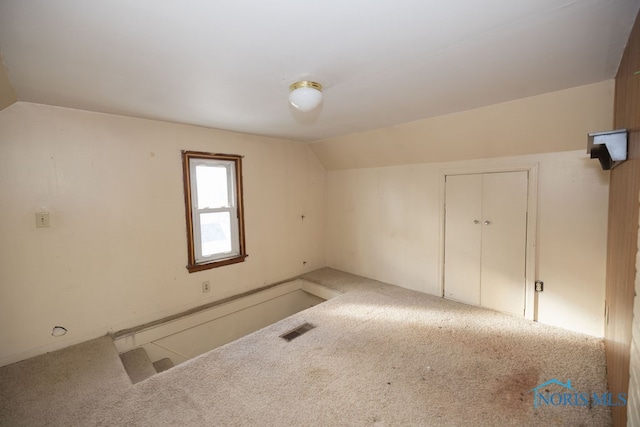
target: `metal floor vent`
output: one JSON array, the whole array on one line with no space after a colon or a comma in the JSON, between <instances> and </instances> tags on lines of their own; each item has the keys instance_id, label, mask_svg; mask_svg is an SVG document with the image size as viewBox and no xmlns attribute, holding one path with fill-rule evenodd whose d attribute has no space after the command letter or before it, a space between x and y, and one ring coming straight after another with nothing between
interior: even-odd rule
<instances>
[{"instance_id":1,"label":"metal floor vent","mask_svg":"<svg viewBox=\"0 0 640 427\"><path fill-rule=\"evenodd\" d=\"M290 341L315 328L316 326L313 325L305 322L305 323L288 332L287 332L282 335L279 336L287 341Z\"/></svg>"}]
</instances>

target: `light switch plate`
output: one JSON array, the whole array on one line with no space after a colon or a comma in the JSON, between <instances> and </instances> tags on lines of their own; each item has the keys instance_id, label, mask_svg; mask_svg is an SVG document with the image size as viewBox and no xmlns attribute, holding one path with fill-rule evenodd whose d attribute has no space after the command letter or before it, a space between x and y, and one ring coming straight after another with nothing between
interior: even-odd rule
<instances>
[{"instance_id":1,"label":"light switch plate","mask_svg":"<svg viewBox=\"0 0 640 427\"><path fill-rule=\"evenodd\" d=\"M36 228L48 228L50 227L50 223L49 214L48 212L38 212L35 214L36 218Z\"/></svg>"}]
</instances>

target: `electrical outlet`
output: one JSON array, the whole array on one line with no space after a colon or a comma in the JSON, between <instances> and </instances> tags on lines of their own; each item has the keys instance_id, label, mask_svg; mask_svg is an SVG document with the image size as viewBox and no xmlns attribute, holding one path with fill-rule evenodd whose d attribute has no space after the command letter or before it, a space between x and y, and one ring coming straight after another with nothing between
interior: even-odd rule
<instances>
[{"instance_id":1,"label":"electrical outlet","mask_svg":"<svg viewBox=\"0 0 640 427\"><path fill-rule=\"evenodd\" d=\"M205 293L209 292L210 290L210 285L209 281L206 281L202 283L202 292Z\"/></svg>"},{"instance_id":2,"label":"electrical outlet","mask_svg":"<svg viewBox=\"0 0 640 427\"><path fill-rule=\"evenodd\" d=\"M535 283L535 291L538 292L543 292L544 288L544 282L539 280L536 280Z\"/></svg>"}]
</instances>

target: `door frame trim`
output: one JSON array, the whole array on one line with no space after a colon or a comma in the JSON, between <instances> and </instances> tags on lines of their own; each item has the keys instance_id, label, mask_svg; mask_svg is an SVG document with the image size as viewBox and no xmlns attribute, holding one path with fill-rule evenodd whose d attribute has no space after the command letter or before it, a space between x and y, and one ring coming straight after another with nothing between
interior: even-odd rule
<instances>
[{"instance_id":1,"label":"door frame trim","mask_svg":"<svg viewBox=\"0 0 640 427\"><path fill-rule=\"evenodd\" d=\"M439 245L438 276L440 291L440 296L444 298L444 264L445 242L445 204L446 176L525 171L528 172L527 218L526 243L525 276L525 312L523 316L527 319L537 321L538 316L537 297L535 290L535 281L538 274L537 257L537 223L538 201L538 163L525 163L500 166L483 166L456 168L445 168L440 170L439 183Z\"/></svg>"}]
</instances>

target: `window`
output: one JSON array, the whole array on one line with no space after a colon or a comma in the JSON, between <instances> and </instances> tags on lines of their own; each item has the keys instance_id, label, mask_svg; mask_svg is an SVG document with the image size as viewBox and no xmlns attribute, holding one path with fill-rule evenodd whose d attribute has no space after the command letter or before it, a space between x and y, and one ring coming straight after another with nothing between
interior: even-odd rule
<instances>
[{"instance_id":1,"label":"window","mask_svg":"<svg viewBox=\"0 0 640 427\"><path fill-rule=\"evenodd\" d=\"M241 156L187 151L182 151L188 246L188 271L193 272L244 261L247 255L245 251L242 191Z\"/></svg>"}]
</instances>

